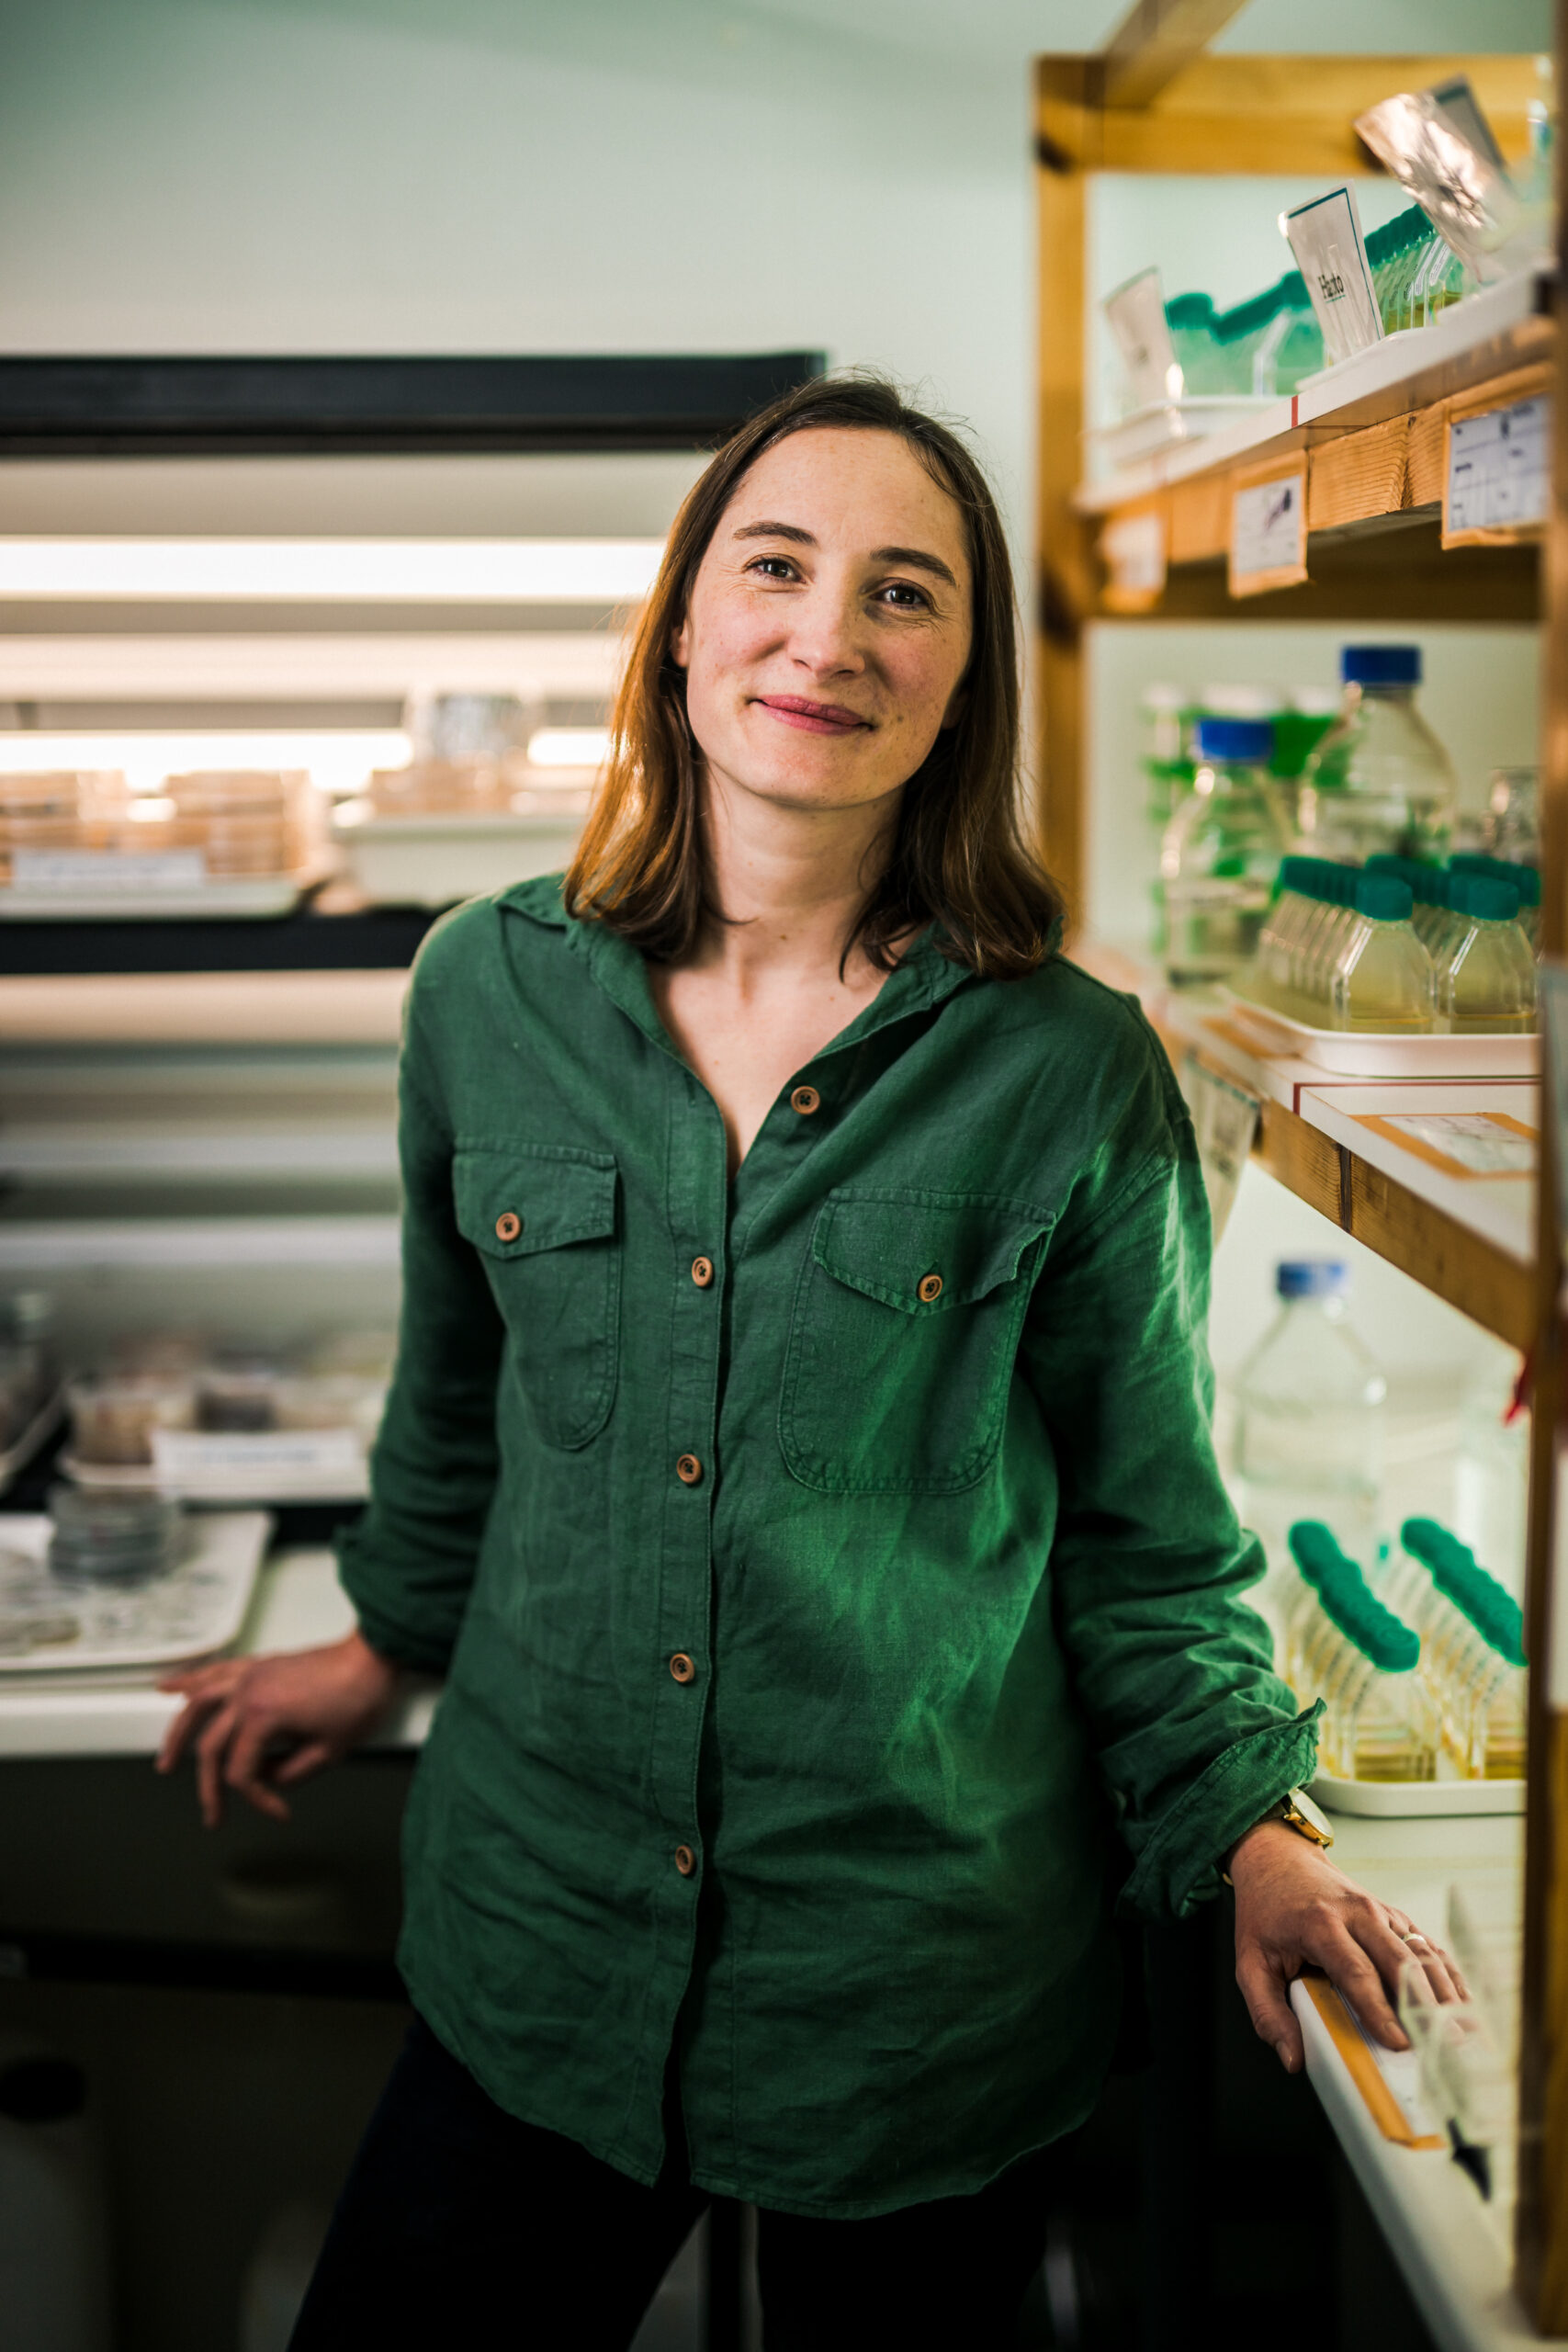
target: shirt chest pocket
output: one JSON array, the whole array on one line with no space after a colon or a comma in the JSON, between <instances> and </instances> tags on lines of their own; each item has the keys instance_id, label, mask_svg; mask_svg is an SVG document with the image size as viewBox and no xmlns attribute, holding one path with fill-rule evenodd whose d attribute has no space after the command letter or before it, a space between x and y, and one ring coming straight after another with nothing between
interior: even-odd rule
<instances>
[{"instance_id":1,"label":"shirt chest pocket","mask_svg":"<svg viewBox=\"0 0 1568 2352\"><path fill-rule=\"evenodd\" d=\"M1015 1198L908 1189L846 1187L830 1193L818 1214L795 1293L783 1381L779 1425L782 1449L791 1473L805 1485L831 1493L953 1493L974 1485L986 1474L999 1443L1021 1324L1055 1214Z\"/></svg>"},{"instance_id":2,"label":"shirt chest pocket","mask_svg":"<svg viewBox=\"0 0 1568 2352\"><path fill-rule=\"evenodd\" d=\"M458 1228L479 1254L508 1334L507 1362L539 1434L551 1446L576 1451L603 1430L613 1406L617 1369L621 1267L616 1231L616 1165L613 1157L570 1147L518 1146L460 1148L453 1158L454 1205Z\"/></svg>"}]
</instances>

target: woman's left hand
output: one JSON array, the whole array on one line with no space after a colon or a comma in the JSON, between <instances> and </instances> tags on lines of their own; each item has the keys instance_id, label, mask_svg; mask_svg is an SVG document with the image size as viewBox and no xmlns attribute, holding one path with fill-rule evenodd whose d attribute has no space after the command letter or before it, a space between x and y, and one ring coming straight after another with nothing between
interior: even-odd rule
<instances>
[{"instance_id":1,"label":"woman's left hand","mask_svg":"<svg viewBox=\"0 0 1568 2352\"><path fill-rule=\"evenodd\" d=\"M1227 1866L1235 1892L1235 1976L1257 2034L1273 2047L1288 2074L1301 2070L1304 2055L1301 2028L1290 2003L1289 1985L1307 1963L1321 1968L1345 1996L1368 2031L1391 2050L1409 2046L1395 2012L1401 1966L1411 1958L1423 1963L1435 2000L1445 2003L1466 1996L1457 1966L1403 1912L1369 1894L1344 1874L1325 1852L1281 1822L1266 1820L1237 1843Z\"/></svg>"}]
</instances>

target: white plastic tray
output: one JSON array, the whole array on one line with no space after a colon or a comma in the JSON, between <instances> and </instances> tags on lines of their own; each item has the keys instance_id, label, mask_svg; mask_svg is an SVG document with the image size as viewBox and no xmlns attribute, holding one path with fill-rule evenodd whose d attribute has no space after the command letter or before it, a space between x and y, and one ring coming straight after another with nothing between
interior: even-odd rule
<instances>
[{"instance_id":1,"label":"white plastic tray","mask_svg":"<svg viewBox=\"0 0 1568 2352\"><path fill-rule=\"evenodd\" d=\"M274 1522L263 1510L205 1514L187 1521L188 1550L179 1566L164 1577L141 1588L122 1589L50 1585L51 1604L76 1620L81 1630L73 1640L0 1658L0 1674L11 1684L64 1674L111 1673L168 1666L216 1653L236 1638L243 1621ZM44 1567L51 1525L46 1515L18 1514L0 1521L0 1549L27 1555Z\"/></svg>"},{"instance_id":2,"label":"white plastic tray","mask_svg":"<svg viewBox=\"0 0 1568 2352\"><path fill-rule=\"evenodd\" d=\"M142 1494L162 1493L186 1503L265 1506L305 1502L354 1502L365 1499L369 1492L367 1462L362 1453L354 1465L333 1463L318 1468L304 1458L295 1466L263 1456L254 1464L245 1464L243 1438L231 1438L226 1444L227 1461L208 1469L172 1476L151 1465L102 1464L85 1461L67 1451L60 1455L60 1470L76 1484L94 1490Z\"/></svg>"},{"instance_id":3,"label":"white plastic tray","mask_svg":"<svg viewBox=\"0 0 1568 2352\"><path fill-rule=\"evenodd\" d=\"M0 919L12 922L195 919L203 917L253 919L274 918L291 912L305 889L321 877L319 868L303 874L214 880L188 888L85 890L0 888Z\"/></svg>"},{"instance_id":4,"label":"white plastic tray","mask_svg":"<svg viewBox=\"0 0 1568 2352\"><path fill-rule=\"evenodd\" d=\"M1525 1810L1525 1780L1438 1779L1428 1782L1382 1782L1348 1781L1321 1774L1311 1782L1309 1792L1327 1812L1371 1817L1517 1815Z\"/></svg>"},{"instance_id":5,"label":"white plastic tray","mask_svg":"<svg viewBox=\"0 0 1568 2352\"><path fill-rule=\"evenodd\" d=\"M1235 984L1219 991L1258 1038L1261 1050L1295 1055L1326 1070L1348 1076L1427 1078L1535 1076L1540 1069L1539 1035L1416 1035L1335 1031L1305 1025L1249 996Z\"/></svg>"},{"instance_id":6,"label":"white plastic tray","mask_svg":"<svg viewBox=\"0 0 1568 2352\"><path fill-rule=\"evenodd\" d=\"M361 817L351 804L334 813L334 830L350 877L367 900L377 903L441 908L520 881L557 872L570 864L583 820L582 813L442 814Z\"/></svg>"}]
</instances>

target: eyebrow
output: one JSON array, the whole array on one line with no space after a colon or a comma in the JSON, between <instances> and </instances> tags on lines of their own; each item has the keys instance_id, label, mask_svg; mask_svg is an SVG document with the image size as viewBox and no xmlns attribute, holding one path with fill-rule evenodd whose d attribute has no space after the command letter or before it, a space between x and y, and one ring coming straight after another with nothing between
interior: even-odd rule
<instances>
[{"instance_id":1,"label":"eyebrow","mask_svg":"<svg viewBox=\"0 0 1568 2352\"><path fill-rule=\"evenodd\" d=\"M899 564L927 571L956 590L959 584L952 570L942 560L928 551L903 546L886 546L871 551L873 561ZM773 537L813 548L819 545L813 534L800 526L778 521L762 520L739 527L731 535L737 539Z\"/></svg>"}]
</instances>

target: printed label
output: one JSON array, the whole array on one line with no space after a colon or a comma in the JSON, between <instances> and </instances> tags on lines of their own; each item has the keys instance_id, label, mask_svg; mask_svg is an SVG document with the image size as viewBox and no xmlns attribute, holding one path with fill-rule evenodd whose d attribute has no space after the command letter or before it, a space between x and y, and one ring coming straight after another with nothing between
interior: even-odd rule
<instances>
[{"instance_id":1,"label":"printed label","mask_svg":"<svg viewBox=\"0 0 1568 2352\"><path fill-rule=\"evenodd\" d=\"M355 1430L344 1428L290 1431L241 1432L198 1432L156 1430L151 1436L154 1466L160 1476L176 1484L233 1477L324 1476L344 1474L363 1478L364 1449Z\"/></svg>"},{"instance_id":2,"label":"printed label","mask_svg":"<svg viewBox=\"0 0 1568 2352\"><path fill-rule=\"evenodd\" d=\"M1306 476L1304 460L1295 470L1273 480L1237 488L1233 494L1231 511L1229 584L1232 596L1244 596L1306 580Z\"/></svg>"},{"instance_id":3,"label":"printed label","mask_svg":"<svg viewBox=\"0 0 1568 2352\"><path fill-rule=\"evenodd\" d=\"M1450 423L1444 517L1444 539L1472 533L1528 532L1544 524L1549 511L1551 454L1551 402L1543 395Z\"/></svg>"}]
</instances>

